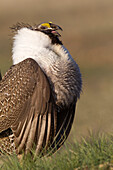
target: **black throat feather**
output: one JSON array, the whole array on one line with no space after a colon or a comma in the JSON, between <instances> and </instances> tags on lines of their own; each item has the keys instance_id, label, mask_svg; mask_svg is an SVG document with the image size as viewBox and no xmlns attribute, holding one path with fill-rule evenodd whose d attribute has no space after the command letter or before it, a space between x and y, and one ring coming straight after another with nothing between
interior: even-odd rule
<instances>
[{"instance_id":1,"label":"black throat feather","mask_svg":"<svg viewBox=\"0 0 113 170\"><path fill-rule=\"evenodd\" d=\"M50 38L52 40L52 44L58 44L63 45L62 41L56 36L55 35L51 33L47 33L45 31L45 34L47 34Z\"/></svg>"}]
</instances>

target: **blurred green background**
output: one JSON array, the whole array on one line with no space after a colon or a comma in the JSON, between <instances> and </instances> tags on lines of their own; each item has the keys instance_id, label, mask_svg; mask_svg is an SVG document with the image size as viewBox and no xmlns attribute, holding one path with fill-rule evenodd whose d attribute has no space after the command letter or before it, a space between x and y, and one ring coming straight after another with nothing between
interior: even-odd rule
<instances>
[{"instance_id":1,"label":"blurred green background","mask_svg":"<svg viewBox=\"0 0 113 170\"><path fill-rule=\"evenodd\" d=\"M95 132L99 131L103 132L113 132L113 0L63 0L59 1L53 0L1 0L0 3L0 68L3 75L8 69L12 63L11 56L11 52L13 39L12 38L12 34L9 27L18 22L23 22L32 24L37 23L37 24L44 21L51 21L59 25L63 28L62 37L62 41L78 64L81 70L83 81L83 91L80 99L77 105L76 114L76 118L69 139L72 139L72 136L76 136L77 139L88 134L88 130L92 130Z\"/></svg>"}]
</instances>

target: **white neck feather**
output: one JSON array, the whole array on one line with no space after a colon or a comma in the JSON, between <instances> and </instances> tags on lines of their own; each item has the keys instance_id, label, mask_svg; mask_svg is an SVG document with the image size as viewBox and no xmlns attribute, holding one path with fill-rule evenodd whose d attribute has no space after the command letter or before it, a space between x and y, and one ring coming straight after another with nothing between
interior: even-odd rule
<instances>
[{"instance_id":1,"label":"white neck feather","mask_svg":"<svg viewBox=\"0 0 113 170\"><path fill-rule=\"evenodd\" d=\"M43 69L46 65L46 69L51 63L55 63L55 62L59 57L60 54L60 57L62 52L64 57L65 54L67 57L67 52L65 51L63 46L59 45L53 45L51 44L51 40L48 35L45 34L39 31L36 31L30 30L27 28L23 28L18 31L18 32L14 37L14 41L12 53L13 53L12 57L14 66L16 64L17 64L22 61L28 58L31 58L35 60L42 68Z\"/></svg>"},{"instance_id":2,"label":"white neck feather","mask_svg":"<svg viewBox=\"0 0 113 170\"><path fill-rule=\"evenodd\" d=\"M34 58L36 61L37 57L36 59L37 54L42 55L40 54L44 49L45 48L50 45L51 41L48 36L38 31L34 31L30 30L27 28L23 28L18 31L18 32L14 37L14 41L13 48L12 52L13 52L12 58L13 60L13 64L17 64L22 61L28 58Z\"/></svg>"},{"instance_id":3,"label":"white neck feather","mask_svg":"<svg viewBox=\"0 0 113 170\"><path fill-rule=\"evenodd\" d=\"M59 62L59 58L60 58L60 62L67 62L67 58L68 60L70 58L72 61L72 58L67 50L64 46L60 45L52 45L51 40L48 35L45 34L39 31L34 31L27 28L23 28L18 31L18 32L14 37L14 41L12 53L13 53L12 57L14 65L28 58L31 58L35 60L40 66L43 70L48 72L49 66L57 63L55 62Z\"/></svg>"},{"instance_id":4,"label":"white neck feather","mask_svg":"<svg viewBox=\"0 0 113 170\"><path fill-rule=\"evenodd\" d=\"M57 102L61 102L69 103L69 101L73 100L73 90L71 90L69 94L68 89L70 88L70 84L67 83L69 78L69 82L71 81L70 78L74 84L74 80L73 76L75 76L74 71L75 73L77 69L78 71L78 67L66 48L62 45L53 45L49 36L39 31L34 31L27 28L23 28L18 31L18 32L14 37L13 51L12 49L13 54L12 57L14 65L28 58L31 58L35 60L40 66L46 74L54 86L53 85L53 90L57 96ZM61 89L65 89L65 93L67 93L67 97L63 101L64 96ZM72 76L71 74L72 71ZM76 85L75 88L76 90Z\"/></svg>"}]
</instances>

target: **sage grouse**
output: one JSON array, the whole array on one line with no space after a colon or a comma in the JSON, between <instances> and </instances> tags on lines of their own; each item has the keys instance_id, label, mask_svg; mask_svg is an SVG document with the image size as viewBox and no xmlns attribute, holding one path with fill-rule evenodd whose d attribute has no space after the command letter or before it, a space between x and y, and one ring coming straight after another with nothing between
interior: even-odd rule
<instances>
[{"instance_id":1,"label":"sage grouse","mask_svg":"<svg viewBox=\"0 0 113 170\"><path fill-rule=\"evenodd\" d=\"M1 79L0 82L0 152L2 153L6 152L11 154L14 150L18 154L31 152L34 147L36 155L42 154L43 155L51 154L59 149L69 135L72 125L75 113L75 108L77 100L80 95L82 83L81 78L81 74L78 66L71 56L68 51L63 45L60 39L60 35L57 30L63 30L60 26L56 25L51 22L47 22L32 26L28 24L19 23L12 27L12 28L15 33L12 54L13 65L11 67Z\"/></svg>"}]
</instances>

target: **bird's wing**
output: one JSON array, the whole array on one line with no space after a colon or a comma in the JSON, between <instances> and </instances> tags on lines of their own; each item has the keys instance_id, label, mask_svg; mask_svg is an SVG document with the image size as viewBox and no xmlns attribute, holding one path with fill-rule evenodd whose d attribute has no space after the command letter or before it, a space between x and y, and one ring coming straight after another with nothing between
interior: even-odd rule
<instances>
[{"instance_id":1,"label":"bird's wing","mask_svg":"<svg viewBox=\"0 0 113 170\"><path fill-rule=\"evenodd\" d=\"M54 138L56 131L56 123L57 119L56 115L56 111L53 99L51 93L50 86L46 76L35 61L31 59L27 59L25 60L9 69L9 70L0 82L0 132L1 132L11 127L15 137L15 146L18 154L19 153L23 150L26 152L30 150L31 150L34 144L36 148L36 153L42 152L42 148L46 148L47 149L51 144Z\"/></svg>"},{"instance_id":2,"label":"bird's wing","mask_svg":"<svg viewBox=\"0 0 113 170\"><path fill-rule=\"evenodd\" d=\"M48 152L47 156L48 154L48 156L52 154L57 151L57 150L61 148L62 144L63 145L69 134L74 120L75 113L76 101L72 101L74 102L67 108L65 106L65 108L60 110L59 108L59 111L57 113L57 127L56 134L53 141L51 145L51 149L50 152Z\"/></svg>"}]
</instances>

